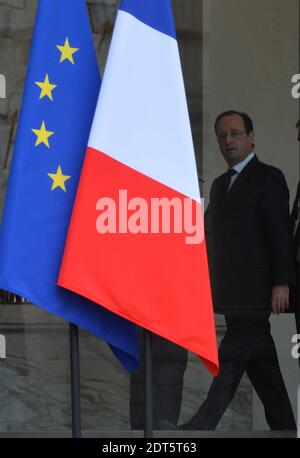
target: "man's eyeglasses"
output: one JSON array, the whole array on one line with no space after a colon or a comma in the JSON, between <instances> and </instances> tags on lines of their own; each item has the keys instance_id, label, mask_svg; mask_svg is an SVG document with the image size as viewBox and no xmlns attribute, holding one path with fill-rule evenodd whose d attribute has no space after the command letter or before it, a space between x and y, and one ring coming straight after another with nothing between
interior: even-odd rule
<instances>
[{"instance_id":1,"label":"man's eyeglasses","mask_svg":"<svg viewBox=\"0 0 300 458\"><path fill-rule=\"evenodd\" d=\"M229 136L234 139L236 139L240 137L242 135L246 133L245 131L236 130L232 130L228 132L219 132L221 133L217 134L217 138L219 142L223 142L226 141L228 136Z\"/></svg>"}]
</instances>

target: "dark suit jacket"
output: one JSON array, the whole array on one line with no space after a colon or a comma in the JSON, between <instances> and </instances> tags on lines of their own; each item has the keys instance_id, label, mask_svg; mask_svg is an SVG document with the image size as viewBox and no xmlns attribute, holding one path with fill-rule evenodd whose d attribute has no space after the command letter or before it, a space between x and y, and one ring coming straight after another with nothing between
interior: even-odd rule
<instances>
[{"instance_id":1,"label":"dark suit jacket","mask_svg":"<svg viewBox=\"0 0 300 458\"><path fill-rule=\"evenodd\" d=\"M273 167L260 162L256 156L246 165L228 192L227 174L223 174L215 180L211 188L210 201L205 217L206 235L214 306L216 312L224 312L234 310L271 310L271 290L273 285L289 284L293 282L293 267L291 249L291 234L289 218L289 193L285 179L281 171Z\"/></svg>"},{"instance_id":2,"label":"dark suit jacket","mask_svg":"<svg viewBox=\"0 0 300 458\"><path fill-rule=\"evenodd\" d=\"M300 195L300 182L298 186L295 200L291 214L290 221L291 225L291 229L293 236L292 248L293 250L293 258L294 268L296 276L295 280L296 284L294 286L291 290L290 298L291 306L291 310L300 309L300 266L298 261L297 263L297 254L300 241L300 223L296 232L294 235L295 224L297 219L298 213L298 202Z\"/></svg>"},{"instance_id":3,"label":"dark suit jacket","mask_svg":"<svg viewBox=\"0 0 300 458\"><path fill-rule=\"evenodd\" d=\"M298 213L298 201L300 194L300 182L298 185L297 192L290 219L291 223L292 233L294 232L295 224L297 219ZM300 240L300 225L298 225L298 229L293 238L293 254L294 260L296 263L297 252Z\"/></svg>"}]
</instances>

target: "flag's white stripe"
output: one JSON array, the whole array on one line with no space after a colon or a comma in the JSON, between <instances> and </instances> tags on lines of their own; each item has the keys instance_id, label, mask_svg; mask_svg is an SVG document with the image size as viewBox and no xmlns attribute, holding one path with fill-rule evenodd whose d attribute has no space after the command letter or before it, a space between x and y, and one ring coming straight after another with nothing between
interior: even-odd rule
<instances>
[{"instance_id":1,"label":"flag's white stripe","mask_svg":"<svg viewBox=\"0 0 300 458\"><path fill-rule=\"evenodd\" d=\"M175 39L153 29L126 12L119 11L95 116L89 142L90 146L103 152L143 174L192 198L199 198L199 192L194 152L177 43Z\"/></svg>"}]
</instances>

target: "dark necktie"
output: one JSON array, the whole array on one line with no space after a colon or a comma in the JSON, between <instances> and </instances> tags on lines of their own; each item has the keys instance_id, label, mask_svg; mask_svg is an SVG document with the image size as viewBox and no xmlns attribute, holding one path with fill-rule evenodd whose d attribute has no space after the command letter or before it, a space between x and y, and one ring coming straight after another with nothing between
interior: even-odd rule
<instances>
[{"instance_id":1,"label":"dark necktie","mask_svg":"<svg viewBox=\"0 0 300 458\"><path fill-rule=\"evenodd\" d=\"M231 178L234 176L238 173L239 172L237 172L233 169L228 169L226 173L227 173L226 181L227 185L227 190L231 189L230 188L231 180Z\"/></svg>"}]
</instances>

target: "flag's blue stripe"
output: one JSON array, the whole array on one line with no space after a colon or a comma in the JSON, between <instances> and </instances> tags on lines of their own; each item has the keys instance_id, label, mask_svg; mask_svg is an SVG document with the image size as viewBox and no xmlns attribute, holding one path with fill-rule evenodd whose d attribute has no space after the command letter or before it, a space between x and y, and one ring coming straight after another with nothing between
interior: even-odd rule
<instances>
[{"instance_id":1,"label":"flag's blue stripe","mask_svg":"<svg viewBox=\"0 0 300 458\"><path fill-rule=\"evenodd\" d=\"M176 39L176 35L173 16L171 2L170 0L121 0L120 9L132 15L149 26L159 31Z\"/></svg>"}]
</instances>

